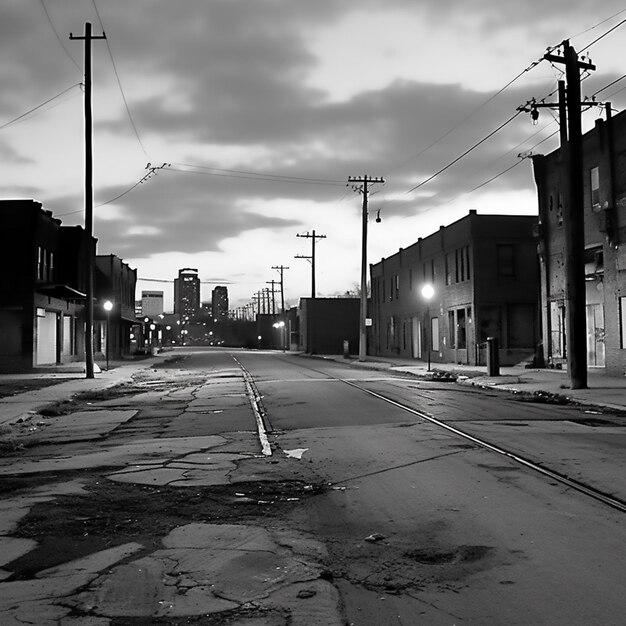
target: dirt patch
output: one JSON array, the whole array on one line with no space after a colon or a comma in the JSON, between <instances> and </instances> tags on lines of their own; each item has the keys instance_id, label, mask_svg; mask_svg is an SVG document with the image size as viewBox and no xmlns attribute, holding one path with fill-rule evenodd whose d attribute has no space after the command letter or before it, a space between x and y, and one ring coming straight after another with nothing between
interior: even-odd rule
<instances>
[{"instance_id":1,"label":"dirt patch","mask_svg":"<svg viewBox=\"0 0 626 626\"><path fill-rule=\"evenodd\" d=\"M15 380L3 380L0 384L0 398L8 397L53 386L66 382L67 382L67 379L58 379L36 378L37 379Z\"/></svg>"},{"instance_id":2,"label":"dirt patch","mask_svg":"<svg viewBox=\"0 0 626 626\"><path fill-rule=\"evenodd\" d=\"M36 504L11 536L33 539L39 543L39 547L4 567L13 573L10 580L28 579L39 571L103 549L130 542L139 542L151 551L161 547L161 539L176 527L195 522L210 523L251 523L268 518L278 517L301 500L320 492L321 488L298 481L254 482L204 488L154 487L115 483L100 479L95 479L86 485L87 495L59 496L53 501ZM16 488L26 488L28 480L0 481L0 492L7 493Z\"/></svg>"},{"instance_id":3,"label":"dirt patch","mask_svg":"<svg viewBox=\"0 0 626 626\"><path fill-rule=\"evenodd\" d=\"M435 549L424 549L407 552L406 556L410 559L425 565L437 565L458 562L473 562L484 558L491 553L492 548L480 545L464 545L453 550L445 551L439 551Z\"/></svg>"}]
</instances>

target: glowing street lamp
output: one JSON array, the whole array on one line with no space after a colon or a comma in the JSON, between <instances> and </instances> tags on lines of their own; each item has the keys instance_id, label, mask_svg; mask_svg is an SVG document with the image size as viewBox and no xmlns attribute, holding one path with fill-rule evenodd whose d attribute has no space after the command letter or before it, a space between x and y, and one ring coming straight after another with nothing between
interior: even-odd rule
<instances>
[{"instance_id":1,"label":"glowing street lamp","mask_svg":"<svg viewBox=\"0 0 626 626\"><path fill-rule=\"evenodd\" d=\"M113 303L109 300L108 300L103 303L103 307L106 312L107 316L106 337L106 370L109 371L109 357L110 335L110 313L113 307Z\"/></svg>"},{"instance_id":2,"label":"glowing street lamp","mask_svg":"<svg viewBox=\"0 0 626 626\"><path fill-rule=\"evenodd\" d=\"M428 369L427 371L431 372L431 359L432 337L432 329L430 317L430 301L434 295L434 287L430 284L425 284L421 290L422 297L426 300L427 304L427 326L429 327L427 331L428 338L427 345L427 355Z\"/></svg>"}]
</instances>

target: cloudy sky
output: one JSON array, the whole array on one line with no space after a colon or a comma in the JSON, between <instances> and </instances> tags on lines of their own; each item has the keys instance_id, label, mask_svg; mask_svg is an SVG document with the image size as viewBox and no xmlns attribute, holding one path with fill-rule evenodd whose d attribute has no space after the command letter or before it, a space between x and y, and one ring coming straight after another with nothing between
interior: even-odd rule
<instances>
[{"instance_id":1,"label":"cloudy sky","mask_svg":"<svg viewBox=\"0 0 626 626\"><path fill-rule=\"evenodd\" d=\"M228 285L232 307L245 305L279 273L271 267L285 265L285 294L290 305L311 293L310 261L293 257L311 255L311 239L295 237L311 231L327 236L316 245L317 295L332 296L354 289L360 281L361 243L361 195L346 184L349 176L385 177L386 183L371 186L368 262L391 254L476 209L479 213L536 214L536 197L530 160L517 155L548 153L558 146L558 125L549 109L543 109L537 126L515 109L533 98L551 100L563 68L541 60L547 48L568 39L577 51L589 55L598 68L583 83L583 95L611 102L616 113L626 107L624 65L626 3L615 0L529 0L522 2L487 0L131 0L0 0L0 198L36 198L68 225L84 224L83 77L83 42L68 37L82 35L87 21L108 39L93 41L93 79L95 226L99 254L117 254L138 271L138 289L162 289L171 310L172 282L181 267L197 268L204 283L202 298L208 300L214 284ZM594 107L582 116L587 129L604 110ZM148 165L170 164L142 182Z\"/></svg>"}]
</instances>

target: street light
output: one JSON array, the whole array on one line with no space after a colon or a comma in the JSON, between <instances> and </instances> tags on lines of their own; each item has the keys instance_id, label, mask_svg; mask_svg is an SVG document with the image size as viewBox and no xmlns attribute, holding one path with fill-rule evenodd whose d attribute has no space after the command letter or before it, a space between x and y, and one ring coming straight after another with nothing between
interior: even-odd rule
<instances>
[{"instance_id":1,"label":"street light","mask_svg":"<svg viewBox=\"0 0 626 626\"><path fill-rule=\"evenodd\" d=\"M279 330L279 333L281 341L282 350L284 353L286 349L285 332L285 326L286 328L285 322L281 320L281 321L274 323L273 326L275 329Z\"/></svg>"},{"instance_id":2,"label":"street light","mask_svg":"<svg viewBox=\"0 0 626 626\"><path fill-rule=\"evenodd\" d=\"M434 295L434 287L430 284L425 284L422 288L421 292L422 296L427 302L427 325L431 326L427 330L428 339L427 344L427 355L428 369L427 371L431 372L431 359L432 335L432 327L430 319L430 301Z\"/></svg>"},{"instance_id":3,"label":"street light","mask_svg":"<svg viewBox=\"0 0 626 626\"><path fill-rule=\"evenodd\" d=\"M106 370L109 371L109 357L110 335L110 313L113 307L113 303L109 300L104 302L103 307L106 312L107 316L106 337Z\"/></svg>"}]
</instances>

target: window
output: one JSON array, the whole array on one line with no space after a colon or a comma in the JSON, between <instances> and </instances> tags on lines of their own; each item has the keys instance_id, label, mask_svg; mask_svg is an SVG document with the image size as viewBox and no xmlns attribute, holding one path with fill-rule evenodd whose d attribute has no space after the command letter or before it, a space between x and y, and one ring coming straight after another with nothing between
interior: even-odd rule
<instances>
[{"instance_id":1,"label":"window","mask_svg":"<svg viewBox=\"0 0 626 626\"><path fill-rule=\"evenodd\" d=\"M412 291L413 287L413 275L412 268L409 268L409 290Z\"/></svg>"},{"instance_id":2,"label":"window","mask_svg":"<svg viewBox=\"0 0 626 626\"><path fill-rule=\"evenodd\" d=\"M599 168L595 167L590 170L590 177L591 199L591 204L594 209L600 208L600 183Z\"/></svg>"},{"instance_id":3,"label":"window","mask_svg":"<svg viewBox=\"0 0 626 626\"><path fill-rule=\"evenodd\" d=\"M465 309L460 309L456 311L457 315L457 341L459 349L466 349L466 313Z\"/></svg>"},{"instance_id":4,"label":"window","mask_svg":"<svg viewBox=\"0 0 626 626\"><path fill-rule=\"evenodd\" d=\"M456 339L455 341L456 335L455 312L456 311L452 310L448 312L448 325L449 347L453 350L456 346Z\"/></svg>"},{"instance_id":5,"label":"window","mask_svg":"<svg viewBox=\"0 0 626 626\"><path fill-rule=\"evenodd\" d=\"M515 276L515 249L513 245L509 244L498 244L496 247L496 261L497 275L500 277L511 277Z\"/></svg>"},{"instance_id":6,"label":"window","mask_svg":"<svg viewBox=\"0 0 626 626\"><path fill-rule=\"evenodd\" d=\"M399 275L396 275L392 278L394 279L395 299L398 299L399 297Z\"/></svg>"}]
</instances>

